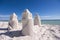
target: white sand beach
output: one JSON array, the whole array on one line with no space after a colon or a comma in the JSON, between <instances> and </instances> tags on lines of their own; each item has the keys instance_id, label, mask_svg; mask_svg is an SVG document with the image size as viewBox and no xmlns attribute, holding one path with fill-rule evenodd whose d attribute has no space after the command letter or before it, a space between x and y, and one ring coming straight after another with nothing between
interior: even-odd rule
<instances>
[{"instance_id":1,"label":"white sand beach","mask_svg":"<svg viewBox=\"0 0 60 40\"><path fill-rule=\"evenodd\" d=\"M60 40L60 25L52 25L46 24L42 24L41 28L40 26L40 31L38 37L39 35L39 40ZM3 30L3 28L8 28L8 22L0 22L0 40L34 40L35 38L36 37L26 36L21 36L15 37L17 36L11 37L7 34L3 34L7 32L7 30ZM19 23L19 26L22 27L21 23ZM21 28L20 30L22 30ZM2 29L1 30L1 28L2 28Z\"/></svg>"}]
</instances>

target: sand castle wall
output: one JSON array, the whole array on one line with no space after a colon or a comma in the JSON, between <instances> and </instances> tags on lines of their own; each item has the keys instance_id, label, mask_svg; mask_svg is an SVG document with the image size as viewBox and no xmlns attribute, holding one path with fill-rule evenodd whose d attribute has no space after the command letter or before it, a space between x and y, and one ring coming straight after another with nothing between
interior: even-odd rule
<instances>
[{"instance_id":1,"label":"sand castle wall","mask_svg":"<svg viewBox=\"0 0 60 40\"><path fill-rule=\"evenodd\" d=\"M18 21L17 16L14 12L10 17L9 24L8 23L9 29L13 30L11 29L17 29L18 27Z\"/></svg>"},{"instance_id":2,"label":"sand castle wall","mask_svg":"<svg viewBox=\"0 0 60 40\"><path fill-rule=\"evenodd\" d=\"M41 20L39 15L37 13L34 18L34 25L36 25L41 26Z\"/></svg>"},{"instance_id":3,"label":"sand castle wall","mask_svg":"<svg viewBox=\"0 0 60 40\"><path fill-rule=\"evenodd\" d=\"M26 9L23 14L22 17L22 27L23 25L22 33L25 35L31 35L32 33L32 28L34 24L33 21L32 14L28 11L30 10Z\"/></svg>"},{"instance_id":4,"label":"sand castle wall","mask_svg":"<svg viewBox=\"0 0 60 40\"><path fill-rule=\"evenodd\" d=\"M27 9L23 12L22 17L22 34L25 35L33 35L33 36L38 34L39 32L39 26L41 26L41 22L40 24L41 21L39 16L37 14L33 20L32 13ZM18 21L17 16L14 12L10 17L10 20L8 25L10 30L15 30L19 27L21 26L18 26Z\"/></svg>"}]
</instances>

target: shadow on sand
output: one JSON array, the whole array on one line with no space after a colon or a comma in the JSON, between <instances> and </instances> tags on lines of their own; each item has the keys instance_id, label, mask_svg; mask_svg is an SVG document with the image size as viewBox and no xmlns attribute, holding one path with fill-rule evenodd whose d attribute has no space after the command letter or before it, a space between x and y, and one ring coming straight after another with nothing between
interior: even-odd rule
<instances>
[{"instance_id":1,"label":"shadow on sand","mask_svg":"<svg viewBox=\"0 0 60 40\"><path fill-rule=\"evenodd\" d=\"M0 35L6 35L13 38L14 37L25 36L23 35L21 30L19 31L9 31L8 32L8 28L4 29L5 28L0 28L0 30L7 30L7 32L3 33L0 33Z\"/></svg>"},{"instance_id":2,"label":"shadow on sand","mask_svg":"<svg viewBox=\"0 0 60 40\"><path fill-rule=\"evenodd\" d=\"M0 28L0 30L8 30L8 28Z\"/></svg>"}]
</instances>

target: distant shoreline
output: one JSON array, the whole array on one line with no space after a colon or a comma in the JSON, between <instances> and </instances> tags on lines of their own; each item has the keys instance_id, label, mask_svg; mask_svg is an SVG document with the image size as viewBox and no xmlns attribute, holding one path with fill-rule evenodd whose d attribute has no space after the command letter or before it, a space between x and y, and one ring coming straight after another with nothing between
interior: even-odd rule
<instances>
[{"instance_id":1,"label":"distant shoreline","mask_svg":"<svg viewBox=\"0 0 60 40\"><path fill-rule=\"evenodd\" d=\"M60 21L60 19L53 19L52 21ZM50 21L52 20L40 20L43 21ZM8 20L0 20L1 21L10 21ZM22 20L17 20L20 21Z\"/></svg>"},{"instance_id":2,"label":"distant shoreline","mask_svg":"<svg viewBox=\"0 0 60 40\"><path fill-rule=\"evenodd\" d=\"M60 20L41 20L42 24L46 24L53 25L60 25ZM9 22L9 20L0 20L0 22ZM21 22L21 20L18 21Z\"/></svg>"}]
</instances>

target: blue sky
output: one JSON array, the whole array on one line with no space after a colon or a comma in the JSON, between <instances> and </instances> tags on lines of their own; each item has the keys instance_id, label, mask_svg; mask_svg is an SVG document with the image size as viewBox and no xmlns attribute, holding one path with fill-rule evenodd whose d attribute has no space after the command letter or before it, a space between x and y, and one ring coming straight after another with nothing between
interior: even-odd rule
<instances>
[{"instance_id":1,"label":"blue sky","mask_svg":"<svg viewBox=\"0 0 60 40\"><path fill-rule=\"evenodd\" d=\"M20 18L21 20L22 13L24 10L28 8L29 10L33 15L34 17L35 13L38 13L41 17L41 19L60 19L60 0L0 0L0 20L5 20L9 19L9 16L15 12L17 15L19 20Z\"/></svg>"}]
</instances>

